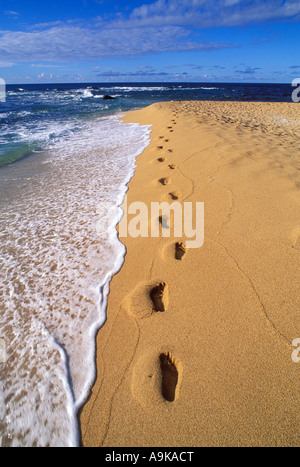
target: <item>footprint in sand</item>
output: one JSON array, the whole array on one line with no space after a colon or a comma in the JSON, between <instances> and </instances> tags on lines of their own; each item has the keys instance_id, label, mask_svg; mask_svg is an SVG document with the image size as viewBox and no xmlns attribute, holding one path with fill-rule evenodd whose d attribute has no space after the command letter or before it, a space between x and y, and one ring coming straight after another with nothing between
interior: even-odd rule
<instances>
[{"instance_id":1,"label":"footprint in sand","mask_svg":"<svg viewBox=\"0 0 300 467\"><path fill-rule=\"evenodd\" d=\"M179 191L175 191L170 193L169 194L173 200L177 200L181 197L181 193Z\"/></svg>"},{"instance_id":2,"label":"footprint in sand","mask_svg":"<svg viewBox=\"0 0 300 467\"><path fill-rule=\"evenodd\" d=\"M164 162L166 159L163 157L161 157L157 159L159 162Z\"/></svg>"},{"instance_id":3,"label":"footprint in sand","mask_svg":"<svg viewBox=\"0 0 300 467\"><path fill-rule=\"evenodd\" d=\"M168 152L173 153L175 151L172 149L168 149Z\"/></svg>"},{"instance_id":4,"label":"footprint in sand","mask_svg":"<svg viewBox=\"0 0 300 467\"><path fill-rule=\"evenodd\" d=\"M163 146L157 146L157 148L158 150L162 150L163 148Z\"/></svg>"},{"instance_id":5,"label":"footprint in sand","mask_svg":"<svg viewBox=\"0 0 300 467\"><path fill-rule=\"evenodd\" d=\"M186 247L184 242L177 242L175 246L175 259L178 260L183 260L183 258L185 255L187 251Z\"/></svg>"},{"instance_id":6,"label":"footprint in sand","mask_svg":"<svg viewBox=\"0 0 300 467\"><path fill-rule=\"evenodd\" d=\"M173 357L170 353L162 353L159 358L160 362L160 366L162 375L162 384L161 389L162 395L166 401L171 402L175 401L177 384L178 384L179 375L175 361Z\"/></svg>"},{"instance_id":7,"label":"footprint in sand","mask_svg":"<svg viewBox=\"0 0 300 467\"><path fill-rule=\"evenodd\" d=\"M153 314L166 312L168 308L169 294L169 290L167 284L162 281L152 281L148 282L139 283L134 290L124 299L123 304L124 307L130 315L137 319L143 319L151 317Z\"/></svg>"},{"instance_id":8,"label":"footprint in sand","mask_svg":"<svg viewBox=\"0 0 300 467\"><path fill-rule=\"evenodd\" d=\"M145 352L134 364L132 374L131 389L133 397L144 407L150 407L158 406L161 410L168 409L168 403L176 401L179 397L179 393L182 382L183 371L183 367L180 361L176 360L171 353L162 348L154 349Z\"/></svg>"},{"instance_id":9,"label":"footprint in sand","mask_svg":"<svg viewBox=\"0 0 300 467\"><path fill-rule=\"evenodd\" d=\"M183 240L177 242L175 241L174 243L174 240L167 244L163 246L161 253L161 257L163 262L169 264L173 262L173 261L177 263L177 261L185 261L185 258L189 250L188 249L184 240L182 239ZM179 265L178 263L178 267L180 267Z\"/></svg>"},{"instance_id":10,"label":"footprint in sand","mask_svg":"<svg viewBox=\"0 0 300 467\"><path fill-rule=\"evenodd\" d=\"M150 290L150 297L153 304L153 310L156 312L165 312L166 308L164 295L165 295L166 284L164 282L160 282L159 284L154 287Z\"/></svg>"},{"instance_id":11,"label":"footprint in sand","mask_svg":"<svg viewBox=\"0 0 300 467\"><path fill-rule=\"evenodd\" d=\"M168 177L163 177L165 178L162 178L158 181L163 185L169 185L171 183L171 179Z\"/></svg>"},{"instance_id":12,"label":"footprint in sand","mask_svg":"<svg viewBox=\"0 0 300 467\"><path fill-rule=\"evenodd\" d=\"M174 170L178 167L174 164L170 164L169 167L171 170Z\"/></svg>"}]
</instances>

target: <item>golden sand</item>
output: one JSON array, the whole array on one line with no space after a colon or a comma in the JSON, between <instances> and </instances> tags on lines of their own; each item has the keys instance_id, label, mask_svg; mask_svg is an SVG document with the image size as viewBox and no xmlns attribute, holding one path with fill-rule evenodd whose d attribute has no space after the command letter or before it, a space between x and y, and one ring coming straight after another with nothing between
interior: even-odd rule
<instances>
[{"instance_id":1,"label":"golden sand","mask_svg":"<svg viewBox=\"0 0 300 467\"><path fill-rule=\"evenodd\" d=\"M300 247L300 121L298 104L268 103L169 102L152 105L144 110L128 113L124 121L152 125L151 144L137 160L136 174L129 183L128 202L177 201L205 202L205 239L203 248L185 250L185 238L122 238L127 250L124 266L111 282L106 323L97 336L97 378L90 397L80 415L83 446L138 447L256 446L299 446L300 406L300 365L292 360L293 340L300 337L299 253ZM164 310L156 310L153 304L154 294L163 306Z\"/></svg>"}]
</instances>

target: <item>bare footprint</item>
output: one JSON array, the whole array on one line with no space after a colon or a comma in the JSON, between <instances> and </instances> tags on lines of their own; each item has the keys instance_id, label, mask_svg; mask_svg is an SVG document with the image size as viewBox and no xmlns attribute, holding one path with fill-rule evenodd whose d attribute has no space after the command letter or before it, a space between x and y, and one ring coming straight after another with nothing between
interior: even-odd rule
<instances>
[{"instance_id":1,"label":"bare footprint","mask_svg":"<svg viewBox=\"0 0 300 467\"><path fill-rule=\"evenodd\" d=\"M132 371L131 390L134 399L143 407L153 409L156 407L162 411L169 410L167 399L172 399L177 400L179 395L179 391L182 383L183 369L181 362L171 356L166 347L160 348L154 348L145 351L134 363ZM175 368L173 382L168 382L168 373L172 372L172 364ZM170 357L170 366L168 364L168 354ZM178 374L177 378L178 382L176 384L176 369ZM169 372L169 366L171 369Z\"/></svg>"},{"instance_id":2,"label":"bare footprint","mask_svg":"<svg viewBox=\"0 0 300 467\"><path fill-rule=\"evenodd\" d=\"M162 384L161 389L162 395L166 401L171 402L175 400L177 384L178 384L178 376L179 376L177 368L174 359L170 353L162 353L159 358L160 360L160 364L162 376Z\"/></svg>"},{"instance_id":3,"label":"bare footprint","mask_svg":"<svg viewBox=\"0 0 300 467\"><path fill-rule=\"evenodd\" d=\"M168 194L172 197L173 200L177 200L181 197L181 193L179 191L175 191Z\"/></svg>"},{"instance_id":4,"label":"bare footprint","mask_svg":"<svg viewBox=\"0 0 300 467\"><path fill-rule=\"evenodd\" d=\"M139 283L132 292L127 295L122 302L122 305L129 315L138 320L142 320L150 317L159 312L167 311L169 300L169 288L165 282L159 280Z\"/></svg>"},{"instance_id":5,"label":"bare footprint","mask_svg":"<svg viewBox=\"0 0 300 467\"><path fill-rule=\"evenodd\" d=\"M172 182L171 181L169 177L165 177L163 178L162 178L158 181L163 185L168 185Z\"/></svg>"},{"instance_id":6,"label":"bare footprint","mask_svg":"<svg viewBox=\"0 0 300 467\"><path fill-rule=\"evenodd\" d=\"M161 282L150 290L150 297L153 304L153 310L156 312L165 312L166 308L164 300L164 294L166 286L165 282Z\"/></svg>"},{"instance_id":7,"label":"bare footprint","mask_svg":"<svg viewBox=\"0 0 300 467\"><path fill-rule=\"evenodd\" d=\"M176 260L182 260L187 251L184 242L177 242L175 246L175 256Z\"/></svg>"}]
</instances>

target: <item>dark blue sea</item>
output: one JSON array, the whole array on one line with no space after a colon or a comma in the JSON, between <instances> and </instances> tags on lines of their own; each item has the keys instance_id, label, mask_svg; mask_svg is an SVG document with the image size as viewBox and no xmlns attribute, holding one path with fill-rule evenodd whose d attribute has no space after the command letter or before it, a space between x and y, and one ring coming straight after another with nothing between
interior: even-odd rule
<instances>
[{"instance_id":1,"label":"dark blue sea","mask_svg":"<svg viewBox=\"0 0 300 467\"><path fill-rule=\"evenodd\" d=\"M95 335L105 321L107 299L111 277L120 269L124 261L125 249L117 237L116 226L122 216L120 206L126 194L127 184L134 173L136 158L150 142L150 128L133 124L122 124L118 117L126 111L141 108L158 101L181 100L215 100L291 102L291 85L202 84L119 84L16 85L7 87L6 102L0 104L0 404L0 446L66 446L79 446L77 412L85 401L95 377Z\"/></svg>"},{"instance_id":2,"label":"dark blue sea","mask_svg":"<svg viewBox=\"0 0 300 467\"><path fill-rule=\"evenodd\" d=\"M82 125L100 116L105 116L147 106L155 102L175 100L255 101L274 102L287 102L291 101L292 86L285 84L262 84L168 83L153 83L149 84L133 83L123 84L113 83L112 85L88 83L86 84L63 84L7 85L7 103L0 103L0 166L15 161L28 155L33 151L41 150L47 148L59 140L79 131ZM105 95L113 96L114 100L102 100Z\"/></svg>"}]
</instances>

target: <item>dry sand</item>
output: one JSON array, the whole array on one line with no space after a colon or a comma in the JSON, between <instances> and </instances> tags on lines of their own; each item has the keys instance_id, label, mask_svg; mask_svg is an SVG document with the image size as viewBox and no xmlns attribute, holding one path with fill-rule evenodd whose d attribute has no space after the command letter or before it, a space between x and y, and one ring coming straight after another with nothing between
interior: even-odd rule
<instances>
[{"instance_id":1,"label":"dry sand","mask_svg":"<svg viewBox=\"0 0 300 467\"><path fill-rule=\"evenodd\" d=\"M300 365L292 361L292 341L300 336L299 255L300 245L300 119L297 104L190 102L171 102L152 105L144 110L128 113L124 121L152 125L151 144L138 159L135 175L129 183L128 202L172 201L171 192L182 201L205 202L205 241L202 248L188 250L182 260L176 260L175 243L181 239L167 238L124 238L127 254L123 268L112 280L107 313L107 321L97 337L97 378L90 397L80 415L83 446L138 447L256 446L299 446L300 406ZM165 311L155 311L150 291L161 283L159 294ZM164 178L169 179L166 185L159 181Z\"/></svg>"}]
</instances>

